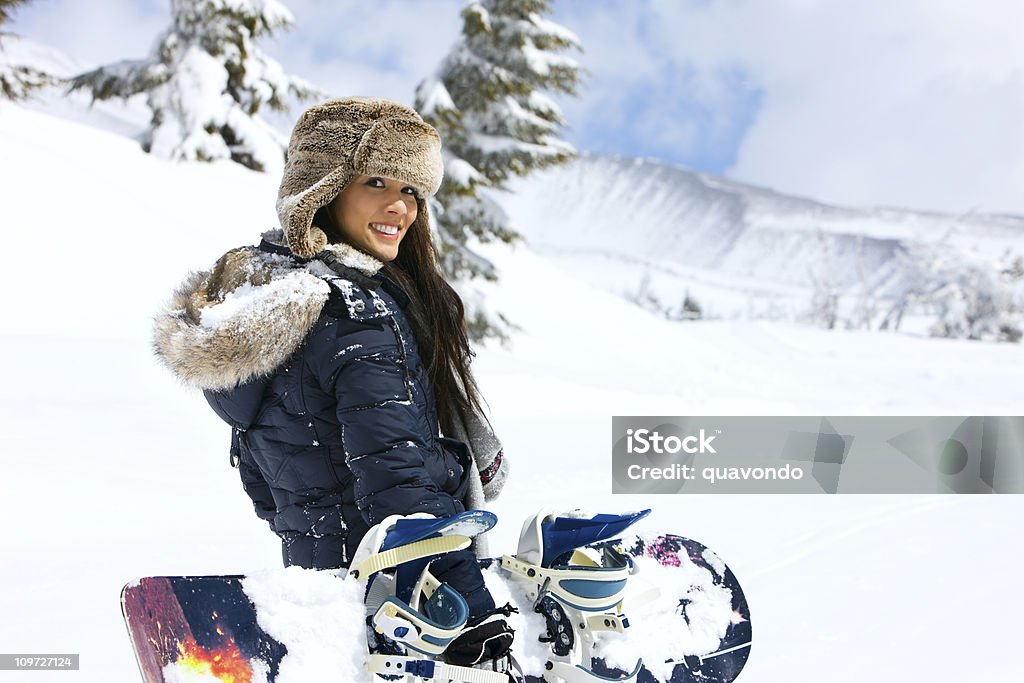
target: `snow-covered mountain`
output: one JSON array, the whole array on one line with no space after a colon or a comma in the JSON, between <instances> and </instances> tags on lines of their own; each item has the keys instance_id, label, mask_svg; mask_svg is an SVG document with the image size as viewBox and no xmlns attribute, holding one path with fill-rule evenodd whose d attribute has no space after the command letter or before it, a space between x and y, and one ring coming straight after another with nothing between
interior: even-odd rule
<instances>
[{"instance_id":1,"label":"snow-covered mountain","mask_svg":"<svg viewBox=\"0 0 1024 683\"><path fill-rule=\"evenodd\" d=\"M824 277L840 293L866 288L882 296L908 263L899 256L915 245L940 245L964 258L997 263L1024 254L1024 217L980 214L954 215L882 208L841 208L649 160L584 154L572 163L539 172L512 184L513 194L500 197L515 224L533 248L566 264L567 268L596 285L621 293L635 293L641 281L668 304L679 303L687 290L703 301L712 300L712 311L722 317L778 317L781 308L796 312L807 306L808 290Z\"/></svg>"}]
</instances>

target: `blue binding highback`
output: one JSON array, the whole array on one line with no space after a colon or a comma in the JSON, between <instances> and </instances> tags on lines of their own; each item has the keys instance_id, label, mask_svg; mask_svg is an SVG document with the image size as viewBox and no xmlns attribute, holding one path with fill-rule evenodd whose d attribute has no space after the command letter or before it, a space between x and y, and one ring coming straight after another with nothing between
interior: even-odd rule
<instances>
[{"instance_id":1,"label":"blue binding highback","mask_svg":"<svg viewBox=\"0 0 1024 683\"><path fill-rule=\"evenodd\" d=\"M650 513L650 508L637 512L623 515L599 514L589 519L566 517L559 517L541 524L541 531L543 543L542 567L550 567L566 564L575 549L620 535L624 530Z\"/></svg>"}]
</instances>

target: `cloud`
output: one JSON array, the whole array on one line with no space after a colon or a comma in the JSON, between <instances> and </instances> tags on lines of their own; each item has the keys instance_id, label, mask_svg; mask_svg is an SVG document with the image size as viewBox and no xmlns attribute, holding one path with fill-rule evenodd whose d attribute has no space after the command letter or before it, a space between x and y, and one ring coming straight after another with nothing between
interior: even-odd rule
<instances>
[{"instance_id":1,"label":"cloud","mask_svg":"<svg viewBox=\"0 0 1024 683\"><path fill-rule=\"evenodd\" d=\"M974 209L1024 212L1024 200L1017 189L1024 183L1024 62L1015 28L1024 23L1024 5L990 1L983 8L959 3L900 0L867 11L862 3L793 3L783 18L760 10L726 12L708 21L722 33L745 36L745 41L731 52L763 87L764 99L756 120L746 133L730 176L841 203L898 205L960 212Z\"/></svg>"},{"instance_id":2,"label":"cloud","mask_svg":"<svg viewBox=\"0 0 1024 683\"><path fill-rule=\"evenodd\" d=\"M952 211L1024 211L1024 61L1017 34L1024 21L1024 5L1014 0L993 0L982 5L943 0L896 0L886 3L852 3L841 0L781 0L771 3L737 0L711 2L650 0L626 4L601 3L604 13L566 3L560 18L582 38L597 100L589 94L566 109L573 111L575 129L602 141L621 140L656 157L725 172L735 178L837 203L895 205Z\"/></svg>"},{"instance_id":3,"label":"cloud","mask_svg":"<svg viewBox=\"0 0 1024 683\"><path fill-rule=\"evenodd\" d=\"M78 0L50 0L34 2L16 9L10 30L43 43L57 47L70 56L96 66L124 59L141 58L148 55L155 37L169 25L170 12L166 2L140 2L136 0L103 0L99 2L82 2Z\"/></svg>"},{"instance_id":4,"label":"cloud","mask_svg":"<svg viewBox=\"0 0 1024 683\"><path fill-rule=\"evenodd\" d=\"M295 28L267 47L267 52L280 61L289 72L296 73L336 96L354 94L377 95L412 104L417 83L432 73L461 31L460 9L463 3L458 0L433 0L428 3L405 0L382 0L372 3L344 0L325 2L314 0L287 0L286 5L296 18Z\"/></svg>"},{"instance_id":5,"label":"cloud","mask_svg":"<svg viewBox=\"0 0 1024 683\"><path fill-rule=\"evenodd\" d=\"M722 171L734 161L739 137L760 95L729 62L704 63L680 45L682 28L691 14L700 8L691 4L649 2L619 3L605 0L594 3L557 3L556 19L579 35L585 52L578 58L588 74L579 100L560 99L571 125L570 139L582 149L651 156L705 170Z\"/></svg>"}]
</instances>

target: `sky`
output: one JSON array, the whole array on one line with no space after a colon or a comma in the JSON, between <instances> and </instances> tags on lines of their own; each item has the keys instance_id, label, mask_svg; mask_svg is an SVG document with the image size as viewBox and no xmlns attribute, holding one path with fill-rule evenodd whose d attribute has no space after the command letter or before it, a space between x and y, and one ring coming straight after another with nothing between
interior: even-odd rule
<instances>
[{"instance_id":1,"label":"sky","mask_svg":"<svg viewBox=\"0 0 1024 683\"><path fill-rule=\"evenodd\" d=\"M558 97L569 125L563 135L581 151L647 157L837 204L856 206L892 206L959 213L1024 211L1024 50L1020 50L1018 27L1024 24L1024 3L1014 0L966 3L955 0L899 0L853 3L842 0L555 0L551 18L578 34L584 51L574 54L587 73L578 98ZM291 31L262 45L290 71L313 82L332 95L373 94L411 103L417 83L434 70L459 35L462 0L381 0L371 3L342 0L281 0L297 20ZM61 48L77 59L96 64L144 56L169 19L168 0L35 0L16 11L10 30Z\"/></svg>"}]
</instances>

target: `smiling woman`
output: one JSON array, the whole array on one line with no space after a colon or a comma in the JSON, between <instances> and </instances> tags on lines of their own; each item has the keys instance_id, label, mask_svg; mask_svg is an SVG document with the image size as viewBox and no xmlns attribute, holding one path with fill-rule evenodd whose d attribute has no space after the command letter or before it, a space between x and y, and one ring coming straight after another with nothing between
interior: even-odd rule
<instances>
[{"instance_id":1,"label":"smiling woman","mask_svg":"<svg viewBox=\"0 0 1024 683\"><path fill-rule=\"evenodd\" d=\"M284 563L321 570L349 567L361 541L375 525L394 524L393 517L419 513L444 518L482 505L500 492L508 469L500 446L482 412L473 376L461 300L438 272L426 201L440 186L443 168L438 134L411 109L382 99L344 99L315 105L301 116L292 135L277 204L282 230L265 233L259 246L230 250L212 269L189 278L157 321L155 343L162 361L185 382L202 389L214 411L232 427L231 457L257 513L281 537ZM469 628L451 644L484 660L506 657L512 632L500 618L471 550L460 550L432 560L432 575L456 589L466 601ZM372 639L370 649L389 647Z\"/></svg>"},{"instance_id":2,"label":"smiling woman","mask_svg":"<svg viewBox=\"0 0 1024 683\"><path fill-rule=\"evenodd\" d=\"M417 189L400 181L377 177L361 176L352 180L332 202L318 211L314 218L314 224L323 229L331 242L346 242L384 262L391 262L398 256L399 246L409 227L416 219L418 194Z\"/></svg>"}]
</instances>

